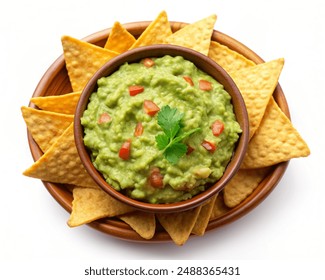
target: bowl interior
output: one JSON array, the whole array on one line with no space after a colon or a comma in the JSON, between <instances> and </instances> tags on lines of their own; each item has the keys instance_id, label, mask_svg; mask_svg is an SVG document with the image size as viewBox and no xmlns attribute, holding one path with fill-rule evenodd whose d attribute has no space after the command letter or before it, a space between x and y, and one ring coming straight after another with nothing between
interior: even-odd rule
<instances>
[{"instance_id":1,"label":"bowl interior","mask_svg":"<svg viewBox=\"0 0 325 280\"><path fill-rule=\"evenodd\" d=\"M152 45L154 46L142 47L124 53L112 59L101 68L95 74L88 83L83 91L76 109L74 125L76 146L82 162L90 175L102 189L117 199L132 206L144 211L157 212L171 212L185 210L196 207L223 189L225 185L237 171L243 159L247 147L248 139L248 118L246 108L242 97L237 87L228 74L216 63L207 57L191 49L169 45ZM165 55L181 56L188 60L193 62L197 67L211 76L224 86L226 90L231 96L235 114L238 121L243 131L236 146L233 156L225 171L223 177L205 191L188 200L174 203L162 204L152 204L132 199L117 191L107 184L100 172L96 170L91 161L89 153L83 142L83 128L80 122L83 113L87 106L90 95L97 90L97 79L108 76L117 70L120 66L126 62L131 63L138 62L142 59L149 57L161 57Z\"/></svg>"}]
</instances>

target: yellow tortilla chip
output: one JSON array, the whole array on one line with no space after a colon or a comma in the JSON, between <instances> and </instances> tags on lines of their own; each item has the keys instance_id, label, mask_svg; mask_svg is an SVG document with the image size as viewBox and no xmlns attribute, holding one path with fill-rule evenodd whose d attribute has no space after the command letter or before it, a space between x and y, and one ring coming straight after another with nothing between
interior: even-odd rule
<instances>
[{"instance_id":1,"label":"yellow tortilla chip","mask_svg":"<svg viewBox=\"0 0 325 280\"><path fill-rule=\"evenodd\" d=\"M64 114L74 114L78 102L80 98L81 92L72 92L74 93L62 94L64 95L47 96L33 97L30 101L34 104L40 109Z\"/></svg>"},{"instance_id":2,"label":"yellow tortilla chip","mask_svg":"<svg viewBox=\"0 0 325 280\"><path fill-rule=\"evenodd\" d=\"M126 51L134 44L136 40L132 34L127 31L121 23L117 22L115 22L110 32L108 39L105 44L104 48L118 53L122 53Z\"/></svg>"},{"instance_id":3,"label":"yellow tortilla chip","mask_svg":"<svg viewBox=\"0 0 325 280\"><path fill-rule=\"evenodd\" d=\"M206 229L208 225L210 218L212 212L215 204L215 202L217 195L214 195L208 202L201 207L199 215L193 228L192 231L193 234L201 236L204 235Z\"/></svg>"},{"instance_id":4,"label":"yellow tortilla chip","mask_svg":"<svg viewBox=\"0 0 325 280\"><path fill-rule=\"evenodd\" d=\"M261 121L268 103L278 83L278 80L284 64L284 58L279 59L257 65L243 70L231 73L230 74L240 91L242 95L246 105L248 113L249 119L249 135L250 139L252 138Z\"/></svg>"},{"instance_id":5,"label":"yellow tortilla chip","mask_svg":"<svg viewBox=\"0 0 325 280\"><path fill-rule=\"evenodd\" d=\"M188 239L196 222L198 216L200 212L201 206L200 206L193 209L181 212L162 214L156 214L157 219L170 236L174 243L180 246L184 244Z\"/></svg>"},{"instance_id":6,"label":"yellow tortilla chip","mask_svg":"<svg viewBox=\"0 0 325 280\"><path fill-rule=\"evenodd\" d=\"M165 38L172 34L170 24L168 20L167 13L163 10L157 17L154 21L152 21L140 36L134 43L130 48L131 49L137 48L138 47L151 45L156 44L160 44L164 43Z\"/></svg>"},{"instance_id":7,"label":"yellow tortilla chip","mask_svg":"<svg viewBox=\"0 0 325 280\"><path fill-rule=\"evenodd\" d=\"M43 152L47 151L50 147L61 135L73 121L74 117L73 115L69 115L51 112L39 110L29 107L22 106L21 109L23 117L27 126L28 130L31 134L33 138Z\"/></svg>"},{"instance_id":8,"label":"yellow tortilla chip","mask_svg":"<svg viewBox=\"0 0 325 280\"><path fill-rule=\"evenodd\" d=\"M228 73L237 71L251 67L255 65L255 63L237 52L230 49L226 46L212 40L210 45L208 56L217 63L224 69L228 72Z\"/></svg>"},{"instance_id":9,"label":"yellow tortilla chip","mask_svg":"<svg viewBox=\"0 0 325 280\"><path fill-rule=\"evenodd\" d=\"M77 149L75 145L74 138L73 123L71 123L61 136L53 144L32 166L22 173L26 176L37 178L42 180L56 183L71 184L86 187L98 188L98 186L86 171L79 157Z\"/></svg>"},{"instance_id":10,"label":"yellow tortilla chip","mask_svg":"<svg viewBox=\"0 0 325 280\"><path fill-rule=\"evenodd\" d=\"M155 216L153 213L149 213L137 211L137 212L128 213L123 215L119 216L120 219L126 223L134 230L143 238L146 239L150 239L154 236L156 227L156 223Z\"/></svg>"},{"instance_id":11,"label":"yellow tortilla chip","mask_svg":"<svg viewBox=\"0 0 325 280\"><path fill-rule=\"evenodd\" d=\"M85 86L90 79L98 69L111 59L117 55L118 53L105 49L83 41L73 38L69 36L63 36L61 40L63 48L66 65L72 88L74 92L82 91Z\"/></svg>"},{"instance_id":12,"label":"yellow tortilla chip","mask_svg":"<svg viewBox=\"0 0 325 280\"><path fill-rule=\"evenodd\" d=\"M208 55L211 39L212 34L217 17L215 14L210 16L191 24L187 25L181 29L177 31L165 39L165 43L170 44L186 47L195 50L204 54L204 55Z\"/></svg>"},{"instance_id":13,"label":"yellow tortilla chip","mask_svg":"<svg viewBox=\"0 0 325 280\"><path fill-rule=\"evenodd\" d=\"M259 184L266 176L269 170L268 168L262 168L260 169L240 169L227 185L225 187L223 191L224 202L228 207L232 208L238 205L250 195L256 188Z\"/></svg>"},{"instance_id":14,"label":"yellow tortilla chip","mask_svg":"<svg viewBox=\"0 0 325 280\"><path fill-rule=\"evenodd\" d=\"M269 166L295 158L309 156L310 151L307 145L298 132L293 126L291 122L278 106L272 97L266 109L265 114L258 129L253 138L249 141L248 149L241 167L246 169L255 168L259 168Z\"/></svg>"},{"instance_id":15,"label":"yellow tortilla chip","mask_svg":"<svg viewBox=\"0 0 325 280\"><path fill-rule=\"evenodd\" d=\"M82 225L103 218L107 217L111 217L134 211L133 208L116 200L101 189L85 188L75 187L73 190L73 194L72 211L68 223L69 227L74 227Z\"/></svg>"},{"instance_id":16,"label":"yellow tortilla chip","mask_svg":"<svg viewBox=\"0 0 325 280\"><path fill-rule=\"evenodd\" d=\"M212 210L211 216L210 217L210 221L216 220L218 218L224 215L231 210L227 207L224 202L223 195L222 193L219 193L216 198L214 206Z\"/></svg>"}]
</instances>

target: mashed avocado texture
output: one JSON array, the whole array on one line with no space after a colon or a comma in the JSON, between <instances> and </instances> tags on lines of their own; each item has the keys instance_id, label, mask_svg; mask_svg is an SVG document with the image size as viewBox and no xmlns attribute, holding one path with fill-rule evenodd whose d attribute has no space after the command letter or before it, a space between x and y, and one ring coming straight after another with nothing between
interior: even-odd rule
<instances>
[{"instance_id":1,"label":"mashed avocado texture","mask_svg":"<svg viewBox=\"0 0 325 280\"><path fill-rule=\"evenodd\" d=\"M151 203L169 203L189 199L222 177L224 170L230 160L241 130L234 114L230 96L217 81L197 68L194 64L180 56L165 56L160 58L147 58L138 63L124 64L118 70L108 77L104 77L98 80L98 90L91 95L89 104L81 119L84 130L84 143L89 148L94 166L102 173L106 181L117 190L132 198Z\"/></svg>"}]
</instances>

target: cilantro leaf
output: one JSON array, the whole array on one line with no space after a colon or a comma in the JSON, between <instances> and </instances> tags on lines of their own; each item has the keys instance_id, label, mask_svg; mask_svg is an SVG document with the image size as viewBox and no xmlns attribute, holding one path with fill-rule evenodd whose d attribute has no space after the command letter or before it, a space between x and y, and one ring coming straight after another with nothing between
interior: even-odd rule
<instances>
[{"instance_id":1,"label":"cilantro leaf","mask_svg":"<svg viewBox=\"0 0 325 280\"><path fill-rule=\"evenodd\" d=\"M196 128L184 133L183 134L181 130L182 126L181 121L184 115L175 108L171 108L167 105L162 107L158 114L157 120L159 125L162 129L164 133L156 136L156 141L158 149L163 151L164 156L170 163L175 164L182 156L186 154L187 150L187 146L180 142L194 133L200 130L200 128Z\"/></svg>"}]
</instances>

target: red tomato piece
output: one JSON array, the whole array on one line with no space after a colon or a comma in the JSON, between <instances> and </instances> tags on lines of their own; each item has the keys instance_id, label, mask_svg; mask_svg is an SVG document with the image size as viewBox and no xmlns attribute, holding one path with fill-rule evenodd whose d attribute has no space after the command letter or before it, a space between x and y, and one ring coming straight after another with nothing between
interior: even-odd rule
<instances>
[{"instance_id":1,"label":"red tomato piece","mask_svg":"<svg viewBox=\"0 0 325 280\"><path fill-rule=\"evenodd\" d=\"M183 76L184 79L189 85L194 86L194 83L191 77L187 76Z\"/></svg>"},{"instance_id":2,"label":"red tomato piece","mask_svg":"<svg viewBox=\"0 0 325 280\"><path fill-rule=\"evenodd\" d=\"M123 143L119 151L119 157L124 160L128 160L130 158L131 146L131 139L129 139Z\"/></svg>"},{"instance_id":3,"label":"red tomato piece","mask_svg":"<svg viewBox=\"0 0 325 280\"><path fill-rule=\"evenodd\" d=\"M151 186L155 188L163 188L163 178L164 178L162 174L160 173L160 169L158 168L153 168L150 173L149 180Z\"/></svg>"},{"instance_id":4,"label":"red tomato piece","mask_svg":"<svg viewBox=\"0 0 325 280\"><path fill-rule=\"evenodd\" d=\"M199 88L202 90L206 91L210 91L212 88L212 83L206 80L199 80Z\"/></svg>"},{"instance_id":5,"label":"red tomato piece","mask_svg":"<svg viewBox=\"0 0 325 280\"><path fill-rule=\"evenodd\" d=\"M214 136L218 136L223 132L224 128L224 123L222 121L218 120L216 120L211 126L212 132Z\"/></svg>"},{"instance_id":6,"label":"red tomato piece","mask_svg":"<svg viewBox=\"0 0 325 280\"><path fill-rule=\"evenodd\" d=\"M143 92L144 91L144 87L139 85L133 85L128 87L130 96L134 96L138 94Z\"/></svg>"},{"instance_id":7,"label":"red tomato piece","mask_svg":"<svg viewBox=\"0 0 325 280\"><path fill-rule=\"evenodd\" d=\"M134 135L135 136L137 137L142 135L144 130L143 126L141 122L137 123L137 124L135 128Z\"/></svg>"},{"instance_id":8,"label":"red tomato piece","mask_svg":"<svg viewBox=\"0 0 325 280\"><path fill-rule=\"evenodd\" d=\"M187 145L187 150L186 154L189 155L194 151L194 148L189 145Z\"/></svg>"},{"instance_id":9,"label":"red tomato piece","mask_svg":"<svg viewBox=\"0 0 325 280\"><path fill-rule=\"evenodd\" d=\"M142 62L144 65L145 66L149 68L155 65L154 59L153 61L151 58L145 58L145 60L144 58Z\"/></svg>"},{"instance_id":10,"label":"red tomato piece","mask_svg":"<svg viewBox=\"0 0 325 280\"><path fill-rule=\"evenodd\" d=\"M152 101L150 100L144 100L144 107L143 105L144 110L148 115L153 116L161 109Z\"/></svg>"},{"instance_id":11,"label":"red tomato piece","mask_svg":"<svg viewBox=\"0 0 325 280\"><path fill-rule=\"evenodd\" d=\"M98 120L98 124L101 124L109 122L111 120L111 116L107 113L105 112L101 114Z\"/></svg>"},{"instance_id":12,"label":"red tomato piece","mask_svg":"<svg viewBox=\"0 0 325 280\"><path fill-rule=\"evenodd\" d=\"M205 149L211 153L213 153L216 149L216 145L213 143L206 140L204 140L201 144Z\"/></svg>"}]
</instances>

